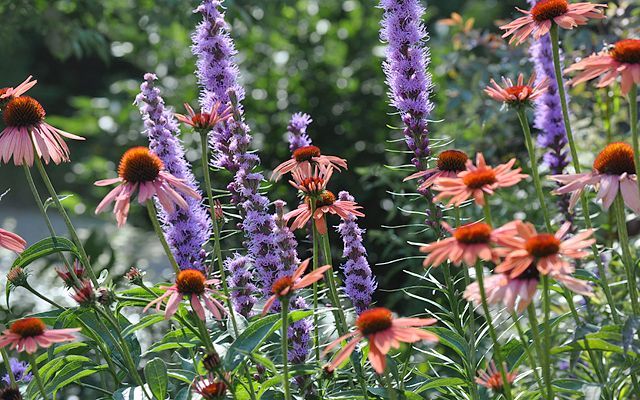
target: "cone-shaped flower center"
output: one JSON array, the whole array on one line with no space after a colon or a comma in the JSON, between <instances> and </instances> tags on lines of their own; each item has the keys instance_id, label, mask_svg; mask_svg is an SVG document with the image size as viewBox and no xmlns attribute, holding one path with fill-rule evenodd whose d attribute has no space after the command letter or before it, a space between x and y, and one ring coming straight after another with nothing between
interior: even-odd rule
<instances>
[{"instance_id":1,"label":"cone-shaped flower center","mask_svg":"<svg viewBox=\"0 0 640 400\"><path fill-rule=\"evenodd\" d=\"M208 129L212 129L215 125L210 123L210 114L208 113L197 113L191 117L191 120L195 129L200 130Z\"/></svg>"},{"instance_id":2,"label":"cone-shaped flower center","mask_svg":"<svg viewBox=\"0 0 640 400\"><path fill-rule=\"evenodd\" d=\"M303 192L308 193L315 193L323 187L324 183L324 179L320 177L312 176L305 179L300 182L299 186Z\"/></svg>"},{"instance_id":3,"label":"cone-shaped flower center","mask_svg":"<svg viewBox=\"0 0 640 400\"><path fill-rule=\"evenodd\" d=\"M497 372L490 375L489 379L487 379L485 387L489 388L495 391L501 391L503 387L503 381L500 372Z\"/></svg>"},{"instance_id":4,"label":"cone-shaped flower center","mask_svg":"<svg viewBox=\"0 0 640 400\"><path fill-rule=\"evenodd\" d=\"M31 97L27 96L21 96L16 98L11 99L6 105L3 112L3 119L6 126L19 127L36 125L44 119L46 112L39 102Z\"/></svg>"},{"instance_id":5,"label":"cone-shaped flower center","mask_svg":"<svg viewBox=\"0 0 640 400\"><path fill-rule=\"evenodd\" d=\"M197 270L188 269L180 272L176 280L176 285L179 292L185 295L190 295L194 294L199 295L205 292L205 277L203 273Z\"/></svg>"},{"instance_id":6,"label":"cone-shaped flower center","mask_svg":"<svg viewBox=\"0 0 640 400\"><path fill-rule=\"evenodd\" d=\"M531 10L531 14L533 19L538 22L543 22L555 18L564 14L568 12L569 5L567 0L540 0Z\"/></svg>"},{"instance_id":7,"label":"cone-shaped flower center","mask_svg":"<svg viewBox=\"0 0 640 400\"><path fill-rule=\"evenodd\" d=\"M496 173L491 169L484 169L480 170L470 171L463 179L463 183L467 186L472 189L479 189L486 185L490 185L496 183Z\"/></svg>"},{"instance_id":8,"label":"cone-shaped flower center","mask_svg":"<svg viewBox=\"0 0 640 400\"><path fill-rule=\"evenodd\" d=\"M135 147L126 151L121 160L118 170L119 176L123 179L128 182L134 183L151 182L155 180L164 166L161 160L146 147Z\"/></svg>"},{"instance_id":9,"label":"cone-shaped flower center","mask_svg":"<svg viewBox=\"0 0 640 400\"><path fill-rule=\"evenodd\" d=\"M635 174L635 168L633 148L626 143L620 142L616 142L608 145L598 154L593 164L593 168L599 172L604 174L615 175L621 175L624 173Z\"/></svg>"},{"instance_id":10,"label":"cone-shaped flower center","mask_svg":"<svg viewBox=\"0 0 640 400\"><path fill-rule=\"evenodd\" d=\"M447 150L440 153L438 157L437 163L437 167L440 171L457 172L462 171L466 169L466 163L468 159L467 154L461 151L457 150Z\"/></svg>"},{"instance_id":11,"label":"cone-shaped flower center","mask_svg":"<svg viewBox=\"0 0 640 400\"><path fill-rule=\"evenodd\" d=\"M293 158L298 162L310 161L314 157L319 157L321 154L320 149L316 146L311 145L307 146L303 146L293 151Z\"/></svg>"},{"instance_id":12,"label":"cone-shaped flower center","mask_svg":"<svg viewBox=\"0 0 640 400\"><path fill-rule=\"evenodd\" d=\"M44 333L46 329L46 326L42 320L34 317L26 318L14 322L10 327L11 332L20 336L23 338L34 337L38 336Z\"/></svg>"},{"instance_id":13,"label":"cone-shaped flower center","mask_svg":"<svg viewBox=\"0 0 640 400\"><path fill-rule=\"evenodd\" d=\"M205 400L213 400L217 399L222 398L226 391L226 385L222 382L213 382L199 389L200 393Z\"/></svg>"},{"instance_id":14,"label":"cone-shaped flower center","mask_svg":"<svg viewBox=\"0 0 640 400\"><path fill-rule=\"evenodd\" d=\"M279 296L282 292L288 288L291 288L293 285L293 278L290 276L285 276L281 278L280 278L273 283L272 288L272 293Z\"/></svg>"},{"instance_id":15,"label":"cone-shaped flower center","mask_svg":"<svg viewBox=\"0 0 640 400\"><path fill-rule=\"evenodd\" d=\"M327 190L325 190L317 197L316 202L316 206L317 208L325 206L329 206L335 203L336 199L335 195L331 192Z\"/></svg>"},{"instance_id":16,"label":"cone-shaped flower center","mask_svg":"<svg viewBox=\"0 0 640 400\"><path fill-rule=\"evenodd\" d=\"M3 400L23 400L23 397L19 389L8 386L0 392L0 399Z\"/></svg>"},{"instance_id":17,"label":"cone-shaped flower center","mask_svg":"<svg viewBox=\"0 0 640 400\"><path fill-rule=\"evenodd\" d=\"M553 235L546 233L533 236L526 240L525 244L525 248L529 254L533 256L538 258L553 255L558 253L560 249L560 240Z\"/></svg>"},{"instance_id":18,"label":"cone-shaped flower center","mask_svg":"<svg viewBox=\"0 0 640 400\"><path fill-rule=\"evenodd\" d=\"M385 308L379 307L362 312L356 321L356 325L359 331L365 336L386 330L392 326L393 315L391 311Z\"/></svg>"},{"instance_id":19,"label":"cone-shaped flower center","mask_svg":"<svg viewBox=\"0 0 640 400\"><path fill-rule=\"evenodd\" d=\"M488 224L480 222L461 226L454 231L453 235L457 241L466 244L478 244L489 243L491 236L492 229Z\"/></svg>"},{"instance_id":20,"label":"cone-shaped flower center","mask_svg":"<svg viewBox=\"0 0 640 400\"><path fill-rule=\"evenodd\" d=\"M508 94L516 96L519 100L521 99L522 101L527 100L532 93L534 89L527 85L515 85L517 86L512 86L505 89Z\"/></svg>"},{"instance_id":21,"label":"cone-shaped flower center","mask_svg":"<svg viewBox=\"0 0 640 400\"><path fill-rule=\"evenodd\" d=\"M640 39L626 39L618 41L616 44L615 42L614 49L610 53L613 58L617 61L622 63L635 64L640 64Z\"/></svg>"}]
</instances>

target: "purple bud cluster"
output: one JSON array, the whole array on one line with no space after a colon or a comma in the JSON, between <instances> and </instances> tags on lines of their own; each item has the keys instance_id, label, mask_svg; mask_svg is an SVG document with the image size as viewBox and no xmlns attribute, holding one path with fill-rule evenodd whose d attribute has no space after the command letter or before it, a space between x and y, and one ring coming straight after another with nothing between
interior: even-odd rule
<instances>
[{"instance_id":1,"label":"purple bud cluster","mask_svg":"<svg viewBox=\"0 0 640 400\"><path fill-rule=\"evenodd\" d=\"M292 152L299 148L311 145L312 141L306 132L308 127L313 120L312 120L311 116L305 113L294 113L291 118L287 128L289 147L290 151Z\"/></svg>"},{"instance_id":2,"label":"purple bud cluster","mask_svg":"<svg viewBox=\"0 0 640 400\"><path fill-rule=\"evenodd\" d=\"M231 258L227 258L224 262L225 269L230 272L227 281L230 290L233 306L236 311L245 317L249 317L256 302L255 293L257 289L252 282L252 275L249 269L251 262L249 258L235 253Z\"/></svg>"}]
</instances>

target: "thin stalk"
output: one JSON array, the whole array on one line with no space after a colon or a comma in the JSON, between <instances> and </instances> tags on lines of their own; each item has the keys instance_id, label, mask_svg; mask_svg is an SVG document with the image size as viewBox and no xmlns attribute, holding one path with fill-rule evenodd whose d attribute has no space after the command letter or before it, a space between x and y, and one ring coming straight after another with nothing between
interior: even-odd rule
<instances>
[{"instance_id":1,"label":"thin stalk","mask_svg":"<svg viewBox=\"0 0 640 400\"><path fill-rule=\"evenodd\" d=\"M176 275L180 273L180 269L175 258L165 237L162 229L157 218L157 211L151 199L146 202L146 207L148 212L149 218L153 226L154 230L160 241L168 259L176 274Z\"/></svg>"},{"instance_id":2,"label":"thin stalk","mask_svg":"<svg viewBox=\"0 0 640 400\"><path fill-rule=\"evenodd\" d=\"M541 391L544 386L540 376L539 375L537 369L537 362L531 351L529 347L529 341L524 332L519 320L519 316L514 312L512 312L511 315L517 330L524 349L525 353L531 364L533 374Z\"/></svg>"},{"instance_id":3,"label":"thin stalk","mask_svg":"<svg viewBox=\"0 0 640 400\"><path fill-rule=\"evenodd\" d=\"M204 321L199 318L194 312L192 312L195 317L197 321L197 325L200 332L201 339L208 353L216 353L215 349L213 345Z\"/></svg>"},{"instance_id":4,"label":"thin stalk","mask_svg":"<svg viewBox=\"0 0 640 400\"><path fill-rule=\"evenodd\" d=\"M543 322L544 332L543 343L544 349L543 374L545 378L545 382L547 387L547 392L550 399L554 398L552 382L553 378L552 373L550 355L551 348L550 337L551 335L549 319L550 321L550 306L549 277L546 275L542 275L541 279L543 287L542 294L543 307L544 317Z\"/></svg>"},{"instance_id":5,"label":"thin stalk","mask_svg":"<svg viewBox=\"0 0 640 400\"><path fill-rule=\"evenodd\" d=\"M283 361L283 383L285 395L285 400L291 400L290 385L289 379L288 356L288 335L289 315L288 317L289 300L287 297L283 297L280 299L281 303L282 326L281 343L282 347L281 349Z\"/></svg>"},{"instance_id":6,"label":"thin stalk","mask_svg":"<svg viewBox=\"0 0 640 400\"><path fill-rule=\"evenodd\" d=\"M316 361L318 364L320 361L319 334L319 322L318 309L319 305L318 292L318 283L317 281L312 284L313 298L313 311L314 329L313 336ZM313 244L312 257L312 267L314 271L319 267L319 235L315 226L315 223L312 222L312 240ZM312 197L310 201L311 214L315 215L315 208L316 200Z\"/></svg>"},{"instance_id":7,"label":"thin stalk","mask_svg":"<svg viewBox=\"0 0 640 400\"><path fill-rule=\"evenodd\" d=\"M634 159L636 175L638 177L640 177L640 150L638 130L638 104L637 102L638 88L637 84L633 84L628 95L629 109L629 114L632 138L632 142L634 153ZM638 187L640 191L640 179L638 179Z\"/></svg>"},{"instance_id":8,"label":"thin stalk","mask_svg":"<svg viewBox=\"0 0 640 400\"><path fill-rule=\"evenodd\" d=\"M618 232L618 238L622 253L623 263L627 277L627 281L633 314L636 316L640 315L640 311L638 303L637 287L634 269L635 267L630 250L630 246L626 222L625 208L624 201L620 193L619 192L614 201L614 205Z\"/></svg>"},{"instance_id":9,"label":"thin stalk","mask_svg":"<svg viewBox=\"0 0 640 400\"><path fill-rule=\"evenodd\" d=\"M47 400L48 398L45 388L45 387L38 369L37 362L36 358L34 354L29 354L28 358L30 362L32 371L32 373L35 379L40 392L43 398L43 400Z\"/></svg>"},{"instance_id":10,"label":"thin stalk","mask_svg":"<svg viewBox=\"0 0 640 400\"><path fill-rule=\"evenodd\" d=\"M17 387L16 382L15 376L11 367L10 363L10 359L5 347L1 348L0 349L0 355L2 356L4 365L9 377L10 381L10 385L13 387Z\"/></svg>"},{"instance_id":11,"label":"thin stalk","mask_svg":"<svg viewBox=\"0 0 640 400\"><path fill-rule=\"evenodd\" d=\"M382 374L387 394L388 394L390 399L393 400L397 400L398 398L397 394L394 388L393 389L392 381L386 373Z\"/></svg>"},{"instance_id":12,"label":"thin stalk","mask_svg":"<svg viewBox=\"0 0 640 400\"><path fill-rule=\"evenodd\" d=\"M541 341L539 333L539 324L537 319L535 307L532 302L528 307L528 313L532 336L538 357L542 363L544 368L547 352L543 350ZM547 392L547 398L552 399L551 395L548 391L549 384L545 385L545 389ZM546 375L545 377L545 383L546 381ZM544 370L543 373L544 376Z\"/></svg>"},{"instance_id":13,"label":"thin stalk","mask_svg":"<svg viewBox=\"0 0 640 400\"><path fill-rule=\"evenodd\" d=\"M34 295L39 298L43 300L53 306L61 310L66 310L66 308L62 306L61 306L54 301L48 298L42 294L37 291L27 283L26 283L22 286Z\"/></svg>"}]
</instances>

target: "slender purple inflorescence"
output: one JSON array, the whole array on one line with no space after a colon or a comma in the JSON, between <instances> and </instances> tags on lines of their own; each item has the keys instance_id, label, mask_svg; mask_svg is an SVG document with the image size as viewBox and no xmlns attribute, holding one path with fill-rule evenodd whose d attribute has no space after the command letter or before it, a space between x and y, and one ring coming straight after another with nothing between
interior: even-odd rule
<instances>
[{"instance_id":1,"label":"slender purple inflorescence","mask_svg":"<svg viewBox=\"0 0 640 400\"><path fill-rule=\"evenodd\" d=\"M250 258L235 253L231 258L227 258L224 262L225 268L229 273L227 280L228 285L231 291L232 302L235 310L245 317L249 317L256 302L254 295L256 288L252 281L252 275L249 270L249 266L251 262Z\"/></svg>"},{"instance_id":2,"label":"slender purple inflorescence","mask_svg":"<svg viewBox=\"0 0 640 400\"><path fill-rule=\"evenodd\" d=\"M157 78L154 74L146 73L141 88L141 92L136 98L136 103L140 108L149 141L149 147L163 162L168 172L181 179L194 189L199 190L190 166L185 157L184 149L178 136L180 132L172 111L166 108L159 89L154 86L154 82ZM209 240L211 233L211 221L208 213L201 201L186 196L186 200L189 205L188 209L180 209L170 214L165 213L162 208L158 207L164 230L167 240L171 247L177 262L181 269L197 268L204 271L205 260L201 251L204 244Z\"/></svg>"},{"instance_id":3,"label":"slender purple inflorescence","mask_svg":"<svg viewBox=\"0 0 640 400\"><path fill-rule=\"evenodd\" d=\"M359 227L355 216L351 216L347 219L345 219L338 225L337 230L342 238L344 247L343 250L343 256L346 260L342 267L345 278L346 292L353 304L358 314L366 310L370 307L372 295L377 287L377 283L373 275L368 261L366 257L367 253L363 243L362 235L365 231ZM348 191L341 191L338 196L340 200L347 201L355 201L354 197L350 195Z\"/></svg>"},{"instance_id":4,"label":"slender purple inflorescence","mask_svg":"<svg viewBox=\"0 0 640 400\"><path fill-rule=\"evenodd\" d=\"M15 379L17 383L28 383L32 380L33 376L31 372L25 373L29 366L30 365L26 362L21 361L15 358L10 358L9 363ZM11 385L11 381L8 373L2 377L2 381L7 385Z\"/></svg>"},{"instance_id":5,"label":"slender purple inflorescence","mask_svg":"<svg viewBox=\"0 0 640 400\"><path fill-rule=\"evenodd\" d=\"M294 113L292 116L287 128L288 133L289 149L292 152L301 147L309 146L312 143L310 138L306 132L308 125L313 121L310 115L303 113Z\"/></svg>"}]
</instances>

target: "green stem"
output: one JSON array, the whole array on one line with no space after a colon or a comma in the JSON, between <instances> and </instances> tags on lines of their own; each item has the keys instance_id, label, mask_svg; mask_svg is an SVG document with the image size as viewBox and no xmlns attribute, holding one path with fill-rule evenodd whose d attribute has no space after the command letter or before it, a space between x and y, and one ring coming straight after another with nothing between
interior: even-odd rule
<instances>
[{"instance_id":1,"label":"green stem","mask_svg":"<svg viewBox=\"0 0 640 400\"><path fill-rule=\"evenodd\" d=\"M543 323L544 331L543 344L544 348L543 367L543 374L545 378L545 382L547 387L547 392L550 399L554 398L552 382L553 378L552 374L550 354L551 348L550 337L551 335L549 319L550 321L550 300L549 277L546 275L542 275L541 279L543 287L542 294L543 308L544 316Z\"/></svg>"},{"instance_id":2,"label":"green stem","mask_svg":"<svg viewBox=\"0 0 640 400\"><path fill-rule=\"evenodd\" d=\"M546 351L543 350L541 341L539 333L539 324L537 319L535 307L532 302L528 307L528 313L531 329L530 328L538 357L542 363L544 369L546 355ZM552 399L548 388L549 384L545 385L547 393L547 398ZM545 377L545 383L546 381L546 375ZM543 373L544 376L544 370Z\"/></svg>"},{"instance_id":3,"label":"green stem","mask_svg":"<svg viewBox=\"0 0 640 400\"><path fill-rule=\"evenodd\" d=\"M162 229L158 221L157 216L157 212L152 200L148 200L146 203L146 207L148 212L149 218L153 226L154 230L160 241L168 259L176 274L176 275L180 273L180 269L175 258L165 237Z\"/></svg>"},{"instance_id":4,"label":"green stem","mask_svg":"<svg viewBox=\"0 0 640 400\"><path fill-rule=\"evenodd\" d=\"M313 294L313 308L314 330L314 351L315 349L316 362L320 362L319 332L319 320L318 309L319 305L318 292L318 282L314 282L312 286ZM313 243L312 258L312 267L314 271L319 267L319 235L315 226L315 223L312 223L312 239ZM316 200L311 198L310 204L312 216L314 215L316 207L315 208Z\"/></svg>"},{"instance_id":5,"label":"green stem","mask_svg":"<svg viewBox=\"0 0 640 400\"><path fill-rule=\"evenodd\" d=\"M636 175L638 177L640 177L640 148L638 134L638 102L637 104L638 86L633 83L631 89L628 95L629 109L629 114L632 138L632 142L634 153L634 159ZM640 189L640 179L637 180L639 191Z\"/></svg>"},{"instance_id":6,"label":"green stem","mask_svg":"<svg viewBox=\"0 0 640 400\"><path fill-rule=\"evenodd\" d=\"M290 385L289 379L288 356L288 329L289 315L288 317L289 299L286 297L280 298L281 304L282 326L281 342L282 346L281 350L282 354L283 362L283 383L285 395L285 400L291 400Z\"/></svg>"},{"instance_id":7,"label":"green stem","mask_svg":"<svg viewBox=\"0 0 640 400\"><path fill-rule=\"evenodd\" d=\"M24 288L26 289L34 295L39 298L43 300L53 306L61 310L66 310L66 308L62 306L61 306L54 301L48 298L34 289L27 283L25 283Z\"/></svg>"},{"instance_id":8,"label":"green stem","mask_svg":"<svg viewBox=\"0 0 640 400\"><path fill-rule=\"evenodd\" d=\"M483 207L484 217L485 223L486 223L491 226L493 226L492 221L492 219L490 207L488 201L488 200L485 196L485 203Z\"/></svg>"},{"instance_id":9,"label":"green stem","mask_svg":"<svg viewBox=\"0 0 640 400\"><path fill-rule=\"evenodd\" d=\"M0 355L2 356L4 365L8 375L9 375L10 381L10 385L13 387L17 387L15 376L11 367L10 360L9 356L6 350L6 348L2 347L4 348L0 348Z\"/></svg>"},{"instance_id":10,"label":"green stem","mask_svg":"<svg viewBox=\"0 0 640 400\"><path fill-rule=\"evenodd\" d=\"M397 400L398 398L397 394L394 388L393 389L392 381L389 377L387 373L383 373L382 375L384 380L385 388L386 386L386 391L389 396L389 399L393 400Z\"/></svg>"},{"instance_id":11,"label":"green stem","mask_svg":"<svg viewBox=\"0 0 640 400\"><path fill-rule=\"evenodd\" d=\"M625 208L624 201L620 193L617 194L614 204L617 226L619 243L621 248L623 263L627 277L627 281L633 314L636 316L640 315L640 310L638 305L637 288L634 268L635 267L630 250L630 246L626 222Z\"/></svg>"},{"instance_id":12,"label":"green stem","mask_svg":"<svg viewBox=\"0 0 640 400\"><path fill-rule=\"evenodd\" d=\"M34 354L29 354L28 358L30 362L33 375L36 381L38 387L42 396L43 396L43 400L47 400L48 398L45 388L44 384L40 375L38 367L36 358Z\"/></svg>"},{"instance_id":13,"label":"green stem","mask_svg":"<svg viewBox=\"0 0 640 400\"><path fill-rule=\"evenodd\" d=\"M201 339L208 353L216 353L215 349L212 342L205 324L205 321L201 320L195 312L192 312L192 314L196 320L198 328L200 332Z\"/></svg>"},{"instance_id":14,"label":"green stem","mask_svg":"<svg viewBox=\"0 0 640 400\"><path fill-rule=\"evenodd\" d=\"M514 312L512 312L511 315L517 330L524 349L525 353L527 357L531 363L532 371L541 391L544 386L541 378L538 373L537 368L537 362L530 349L529 341L524 332L519 320L519 316Z\"/></svg>"}]
</instances>

